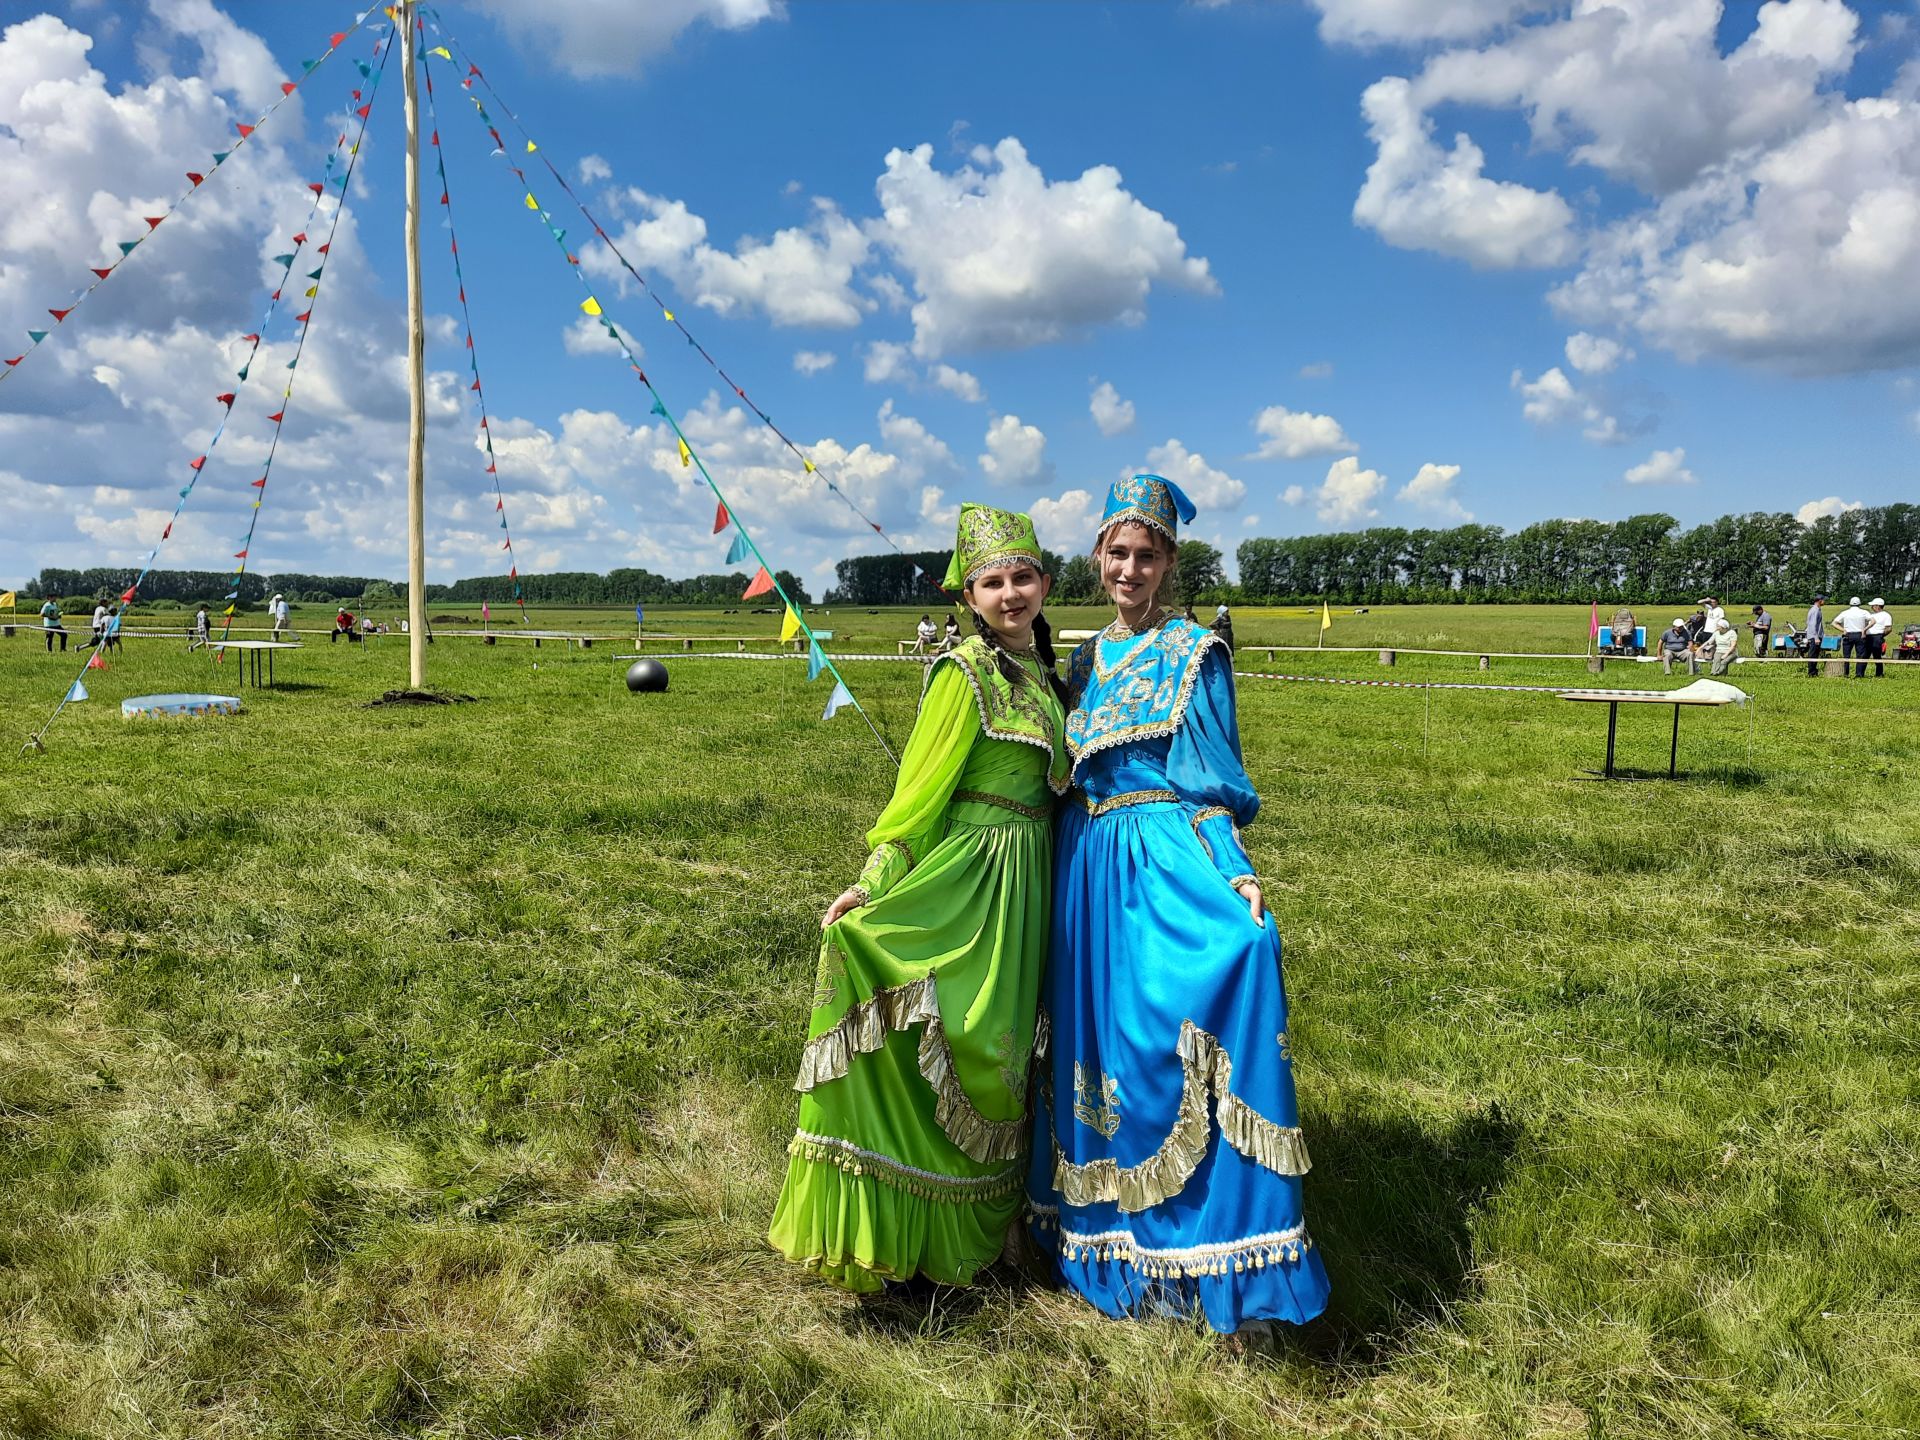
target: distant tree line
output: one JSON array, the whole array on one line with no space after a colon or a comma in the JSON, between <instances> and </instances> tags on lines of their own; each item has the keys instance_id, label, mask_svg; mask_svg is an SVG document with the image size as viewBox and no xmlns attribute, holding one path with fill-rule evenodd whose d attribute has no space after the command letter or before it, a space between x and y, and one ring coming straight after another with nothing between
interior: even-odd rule
<instances>
[{"instance_id":1,"label":"distant tree line","mask_svg":"<svg viewBox=\"0 0 1920 1440\"><path fill-rule=\"evenodd\" d=\"M225 595L237 589L239 606L259 605L278 592L294 603L405 602L407 584L376 577L314 575L291 572L268 575L155 570L141 584L137 599L142 602L225 603ZM617 569L606 575L580 571L519 577L527 604L625 606L635 603L723 605L738 604L752 577L740 572L673 579L641 569ZM23 598L65 597L115 599L133 584L137 572L129 568L101 567L74 569L49 567L20 589ZM511 605L514 581L496 575L427 586L428 602ZM775 578L799 604L812 603L804 586L791 571L779 570Z\"/></svg>"},{"instance_id":2,"label":"distant tree line","mask_svg":"<svg viewBox=\"0 0 1920 1440\"><path fill-rule=\"evenodd\" d=\"M1238 548L1240 597L1254 601L1297 603L1322 597L1351 603L1640 602L1704 595L1743 600L1879 594L1891 601L1920 601L1920 506L1904 503L1853 510L1804 525L1788 513L1729 515L1685 530L1668 514L1648 514L1617 521L1550 520L1507 534L1500 527L1470 524L1448 529L1377 528L1354 532L1244 541Z\"/></svg>"}]
</instances>

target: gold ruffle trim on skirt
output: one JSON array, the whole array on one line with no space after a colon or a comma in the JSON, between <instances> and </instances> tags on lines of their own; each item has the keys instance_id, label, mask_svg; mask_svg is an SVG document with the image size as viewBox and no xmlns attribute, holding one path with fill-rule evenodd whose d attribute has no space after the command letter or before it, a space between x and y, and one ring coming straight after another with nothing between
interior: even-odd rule
<instances>
[{"instance_id":1,"label":"gold ruffle trim on skirt","mask_svg":"<svg viewBox=\"0 0 1920 1440\"><path fill-rule=\"evenodd\" d=\"M1070 1262L1117 1261L1150 1278L1183 1279L1256 1271L1274 1265L1299 1263L1315 1245L1302 1223L1285 1231L1210 1245L1181 1249L1146 1249L1138 1246L1131 1234L1119 1231L1087 1236L1060 1228L1057 1216L1036 1209L1032 1217L1037 1228L1054 1232L1054 1245L1061 1258Z\"/></svg>"},{"instance_id":2,"label":"gold ruffle trim on skirt","mask_svg":"<svg viewBox=\"0 0 1920 1440\"><path fill-rule=\"evenodd\" d=\"M1209 1100L1223 1138L1245 1157L1278 1174L1298 1176L1308 1172L1310 1161L1301 1128L1276 1125L1230 1092L1232 1060L1215 1036L1184 1020L1177 1048L1183 1071L1182 1091L1173 1128L1152 1156L1134 1166L1122 1167L1110 1157L1079 1164L1067 1160L1055 1140L1053 1188L1073 1207L1110 1201L1127 1214L1145 1210L1179 1193L1204 1158L1210 1137Z\"/></svg>"},{"instance_id":3,"label":"gold ruffle trim on skirt","mask_svg":"<svg viewBox=\"0 0 1920 1440\"><path fill-rule=\"evenodd\" d=\"M978 1177L955 1177L924 1170L836 1138L798 1130L787 1147L789 1155L801 1157L811 1163L831 1165L852 1176L865 1176L923 1201L960 1204L1001 1200L1019 1191L1022 1179L1019 1166L1010 1166L1002 1173Z\"/></svg>"},{"instance_id":4,"label":"gold ruffle trim on skirt","mask_svg":"<svg viewBox=\"0 0 1920 1440\"><path fill-rule=\"evenodd\" d=\"M979 1113L962 1088L944 1028L933 974L916 981L876 992L870 999L853 1005L835 1026L806 1044L794 1090L804 1093L847 1074L855 1054L871 1054L884 1047L887 1034L922 1025L917 1068L936 1094L935 1119L954 1146L979 1164L1020 1159L1027 1143L1028 1122L1025 1116L1003 1121L990 1120Z\"/></svg>"}]
</instances>

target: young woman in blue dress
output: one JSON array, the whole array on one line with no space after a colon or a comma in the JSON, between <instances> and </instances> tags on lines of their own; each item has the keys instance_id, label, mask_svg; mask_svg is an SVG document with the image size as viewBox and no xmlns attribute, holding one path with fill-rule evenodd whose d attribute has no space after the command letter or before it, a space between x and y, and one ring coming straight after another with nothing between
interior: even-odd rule
<instances>
[{"instance_id":1,"label":"young woman in blue dress","mask_svg":"<svg viewBox=\"0 0 1920 1440\"><path fill-rule=\"evenodd\" d=\"M1071 1288L1108 1315L1197 1314L1221 1333L1260 1321L1306 1322L1324 1310L1329 1282L1303 1218L1301 1177L1310 1165L1297 1114L1278 940L1239 830L1255 818L1260 802L1241 761L1230 654L1218 636L1160 606L1160 591L1172 571L1179 526L1196 512L1176 485L1144 474L1115 484L1106 503L1093 557L1117 611L1115 621L1076 649L1067 665L1073 789L1058 831L1051 945L1043 1003L1052 1023L1028 1187L1033 1232Z\"/></svg>"}]
</instances>

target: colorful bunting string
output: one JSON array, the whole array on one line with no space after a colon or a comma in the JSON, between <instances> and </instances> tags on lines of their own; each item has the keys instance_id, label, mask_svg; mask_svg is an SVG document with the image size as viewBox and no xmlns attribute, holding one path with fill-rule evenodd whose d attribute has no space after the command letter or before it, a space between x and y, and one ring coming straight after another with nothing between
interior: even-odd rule
<instances>
[{"instance_id":1,"label":"colorful bunting string","mask_svg":"<svg viewBox=\"0 0 1920 1440\"><path fill-rule=\"evenodd\" d=\"M215 453L231 418L238 395L237 391L215 395L215 403L223 407L205 451L188 462L190 477L185 485L179 489L175 505L158 539L146 554L131 585L121 594L120 601L123 608L132 604L145 580L156 564L160 550L168 540L204 472L209 458ZM278 306L299 252L307 240L306 225L292 239L293 251L273 257L282 265L281 278L271 294L259 329L240 338L252 345L237 375L238 385L244 389L254 360L262 344L262 336ZM85 691L76 678L75 685L68 690L38 730L32 734L22 747L23 751L43 749L43 738L67 705L77 699L87 698ZM279 426L285 414L284 399L282 410L269 417L276 427L274 443L277 447ZM244 560L251 546L252 527L236 558ZM327 169L331 170L345 139L343 134L329 158ZM232 602L237 593L237 582L234 591L228 598L227 625L231 625ZM97 650L82 668L81 675L99 659ZM309 225L318 206L317 194L307 216ZM264 489L267 477L264 473L259 480L252 482L254 487ZM334 37L334 48L338 48L350 31ZM329 252L332 237L320 247L320 253ZM351 158L346 171L350 175L353 163ZM376 41L376 54L384 41ZM309 74L319 62L308 65ZM234 574L241 574L245 568L244 564ZM291 395L291 380L286 393ZM338 217L336 213L334 223L337 229ZM300 343L304 343L304 327ZM357 155L357 141L353 153ZM79 689L78 697L72 692ZM256 499L256 521L258 503ZM268 463L270 469L271 452Z\"/></svg>"},{"instance_id":2,"label":"colorful bunting string","mask_svg":"<svg viewBox=\"0 0 1920 1440\"><path fill-rule=\"evenodd\" d=\"M437 10L427 8L435 33L457 49L468 70L462 85L470 91L477 79L526 142L526 154L539 153L542 164L627 274L726 385L793 456L801 461L805 474L818 475L827 488L896 553L905 557L907 552L847 494L846 490L809 457L746 392L699 342L678 315L626 257L608 231L593 216L546 151L537 147L520 119L499 94L456 37L446 31ZM505 154L508 146L475 96L475 102L499 153ZM914 573L949 600L958 598L948 593L936 577L915 565ZM529 185L525 200L528 208L539 208ZM444 45L428 53L453 59ZM526 180L517 166L514 173Z\"/></svg>"},{"instance_id":3,"label":"colorful bunting string","mask_svg":"<svg viewBox=\"0 0 1920 1440\"><path fill-rule=\"evenodd\" d=\"M697 470L719 506L725 508L736 533L736 543L743 543L759 569L742 598L768 593L777 594L787 610L798 616L800 610L773 575L765 557L671 412L622 332L605 313L575 255L567 248L564 231L534 196L524 171L510 159L508 163L523 193L582 286L592 309L583 304L582 309L596 318L652 399L652 411L673 431L682 460ZM862 718L891 761L899 764L891 746L863 706L855 699L831 659L821 649L803 619L799 623L821 668L833 675L837 689L827 708L828 717L849 704ZM483 124L498 139L484 105L468 86L468 97ZM435 50L429 50L421 62L430 69Z\"/></svg>"},{"instance_id":4,"label":"colorful bunting string","mask_svg":"<svg viewBox=\"0 0 1920 1440\"><path fill-rule=\"evenodd\" d=\"M510 529L478 364L473 325L460 257L447 173L441 144L431 66L422 64L428 102L431 131L431 146L441 186L440 204L446 208L450 247L465 331L465 345L472 374L469 392L474 395L480 412L479 431L487 461L485 473L492 479L503 549L509 561L509 578L513 598L522 620L526 620L526 606Z\"/></svg>"},{"instance_id":5,"label":"colorful bunting string","mask_svg":"<svg viewBox=\"0 0 1920 1440\"><path fill-rule=\"evenodd\" d=\"M249 484L258 491L250 507L248 529L233 557L240 561L233 573L232 587L225 597L221 638L226 641L232 629L240 587L240 577L246 573L261 511L306 341L311 332L311 317L317 305L327 261L323 258L321 264L305 276L314 283L303 292L309 307L294 318L299 330L279 409L267 418L275 426L260 477ZM326 239L315 253L328 258L346 208L346 196L368 128L371 109L393 48L385 36L376 42L374 55L380 61L378 70L367 67L365 94L357 88L352 95L364 101L355 111L360 121L342 175L331 177L334 160L347 139L343 132L328 162L326 179L337 184L339 192ZM310 223L326 186L316 191L308 216ZM278 303L284 287L275 289L272 300ZM292 270L294 256L287 256L287 272ZM305 242L305 227L294 239Z\"/></svg>"},{"instance_id":6,"label":"colorful bunting string","mask_svg":"<svg viewBox=\"0 0 1920 1440\"><path fill-rule=\"evenodd\" d=\"M251 125L236 123L238 137L229 149L213 152L212 162L205 171L186 171L188 187L157 216L143 216L146 230L133 240L118 242L119 256L103 267L91 267L94 280L64 308L48 308L56 327L64 322L83 302L126 262L136 249L195 192L299 89L301 85L381 8L376 5L362 13L347 30L333 34L320 58L305 62L301 80L281 83L281 96ZM51 333L49 329L28 329L29 347L17 356L0 358L0 383L4 383Z\"/></svg>"}]
</instances>

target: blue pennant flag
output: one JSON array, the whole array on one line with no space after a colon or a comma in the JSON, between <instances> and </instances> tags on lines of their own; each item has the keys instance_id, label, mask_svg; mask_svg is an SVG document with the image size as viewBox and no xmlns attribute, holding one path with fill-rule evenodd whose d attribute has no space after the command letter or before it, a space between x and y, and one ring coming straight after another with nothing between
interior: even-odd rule
<instances>
[{"instance_id":1,"label":"blue pennant flag","mask_svg":"<svg viewBox=\"0 0 1920 1440\"><path fill-rule=\"evenodd\" d=\"M67 701L74 702L87 700L89 695L83 683L75 679L66 697Z\"/></svg>"},{"instance_id":2,"label":"blue pennant flag","mask_svg":"<svg viewBox=\"0 0 1920 1440\"><path fill-rule=\"evenodd\" d=\"M640 625L644 623L644 608L642 602L636 602L635 608L636 624Z\"/></svg>"},{"instance_id":3,"label":"blue pennant flag","mask_svg":"<svg viewBox=\"0 0 1920 1440\"><path fill-rule=\"evenodd\" d=\"M733 540L727 555L725 563L730 565L744 562L751 556L751 550L744 535L736 530Z\"/></svg>"},{"instance_id":4,"label":"blue pennant flag","mask_svg":"<svg viewBox=\"0 0 1920 1440\"><path fill-rule=\"evenodd\" d=\"M810 641L808 659L807 679L810 683L819 676L826 667L826 659L817 641Z\"/></svg>"},{"instance_id":5,"label":"blue pennant flag","mask_svg":"<svg viewBox=\"0 0 1920 1440\"><path fill-rule=\"evenodd\" d=\"M831 719L839 709L853 703L853 698L842 682L836 682L821 719Z\"/></svg>"}]
</instances>

